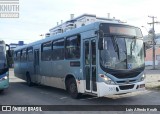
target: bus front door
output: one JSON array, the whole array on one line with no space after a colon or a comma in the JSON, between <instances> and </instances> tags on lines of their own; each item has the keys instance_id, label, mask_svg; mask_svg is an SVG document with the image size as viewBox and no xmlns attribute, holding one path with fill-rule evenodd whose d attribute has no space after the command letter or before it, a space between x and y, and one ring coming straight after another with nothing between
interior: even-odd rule
<instances>
[{"instance_id":1,"label":"bus front door","mask_svg":"<svg viewBox=\"0 0 160 114\"><path fill-rule=\"evenodd\" d=\"M86 89L85 90L86 92L97 93L97 85L96 80L97 82L96 73L97 75L96 70L96 42L95 38L91 38L93 39L88 39L83 41L84 49L84 70L85 86Z\"/></svg>"},{"instance_id":2,"label":"bus front door","mask_svg":"<svg viewBox=\"0 0 160 114\"><path fill-rule=\"evenodd\" d=\"M39 49L35 49L34 52L34 72L35 78L35 82L39 83L40 81L39 77L40 79L39 74Z\"/></svg>"}]
</instances>

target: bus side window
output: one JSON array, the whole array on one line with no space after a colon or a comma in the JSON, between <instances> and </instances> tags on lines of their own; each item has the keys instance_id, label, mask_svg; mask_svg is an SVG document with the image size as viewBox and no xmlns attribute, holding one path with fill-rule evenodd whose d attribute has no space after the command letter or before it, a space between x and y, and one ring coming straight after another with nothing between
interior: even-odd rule
<instances>
[{"instance_id":1,"label":"bus side window","mask_svg":"<svg viewBox=\"0 0 160 114\"><path fill-rule=\"evenodd\" d=\"M27 49L27 60L29 61L33 61L33 48L31 47Z\"/></svg>"},{"instance_id":2,"label":"bus side window","mask_svg":"<svg viewBox=\"0 0 160 114\"><path fill-rule=\"evenodd\" d=\"M53 41L53 52L52 56L53 60L63 60L64 58L64 39L60 39L60 40Z\"/></svg>"},{"instance_id":3,"label":"bus side window","mask_svg":"<svg viewBox=\"0 0 160 114\"><path fill-rule=\"evenodd\" d=\"M21 61L26 61L26 49L23 49L22 52Z\"/></svg>"},{"instance_id":4,"label":"bus side window","mask_svg":"<svg viewBox=\"0 0 160 114\"><path fill-rule=\"evenodd\" d=\"M79 59L80 57L80 50L81 42L80 35L78 35L76 36L68 37L66 40L66 50L65 51L66 59Z\"/></svg>"},{"instance_id":5,"label":"bus side window","mask_svg":"<svg viewBox=\"0 0 160 114\"><path fill-rule=\"evenodd\" d=\"M42 46L42 50L41 57L42 61L50 61L52 57L52 43L50 40L49 42L43 43Z\"/></svg>"},{"instance_id":6,"label":"bus side window","mask_svg":"<svg viewBox=\"0 0 160 114\"><path fill-rule=\"evenodd\" d=\"M17 52L14 52L14 56L12 57L14 57L14 61L17 61Z\"/></svg>"},{"instance_id":7,"label":"bus side window","mask_svg":"<svg viewBox=\"0 0 160 114\"><path fill-rule=\"evenodd\" d=\"M22 49L20 52L20 61L23 61L22 56Z\"/></svg>"},{"instance_id":8,"label":"bus side window","mask_svg":"<svg viewBox=\"0 0 160 114\"><path fill-rule=\"evenodd\" d=\"M20 61L21 53L21 51L18 51L17 54L17 61Z\"/></svg>"}]
</instances>

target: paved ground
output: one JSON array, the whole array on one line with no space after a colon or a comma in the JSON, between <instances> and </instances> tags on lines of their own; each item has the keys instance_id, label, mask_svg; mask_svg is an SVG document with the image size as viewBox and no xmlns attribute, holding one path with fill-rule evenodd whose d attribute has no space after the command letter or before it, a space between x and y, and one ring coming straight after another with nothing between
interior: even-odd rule
<instances>
[{"instance_id":1,"label":"paved ground","mask_svg":"<svg viewBox=\"0 0 160 114\"><path fill-rule=\"evenodd\" d=\"M0 105L48 105L160 105L160 91L150 89L142 92L137 92L123 95L119 96L115 96L106 98L106 97L99 98L87 95L85 95L80 99L76 100L71 98L70 97L67 92L63 90L45 86L38 86L28 87L24 81L15 77L14 78L13 70L11 70L10 73L10 86L7 90L0 94ZM149 81L146 83L154 83L157 79L159 74L160 74L159 71L148 71L147 69L146 74L147 72L147 77L146 81ZM107 113L105 112L87 112L87 114L90 113L94 114L97 113ZM110 112L114 114L117 113L123 114L125 112ZM68 113L66 112L61 111L57 113ZM77 112L67 112L70 113L75 113ZM47 112L51 114L54 112ZM155 75L157 78L154 78ZM79 112L77 113L82 113L83 112ZM18 114L17 112L14 114ZM42 113L46 113L46 112L42 112ZM151 78L152 80L149 79ZM32 113L34 112L29 112ZM133 113L132 111L131 114Z\"/></svg>"},{"instance_id":2,"label":"paved ground","mask_svg":"<svg viewBox=\"0 0 160 114\"><path fill-rule=\"evenodd\" d=\"M145 81L146 79L146 87L149 89L155 89L153 90L158 89L160 90L160 70L145 70L146 77Z\"/></svg>"}]
</instances>

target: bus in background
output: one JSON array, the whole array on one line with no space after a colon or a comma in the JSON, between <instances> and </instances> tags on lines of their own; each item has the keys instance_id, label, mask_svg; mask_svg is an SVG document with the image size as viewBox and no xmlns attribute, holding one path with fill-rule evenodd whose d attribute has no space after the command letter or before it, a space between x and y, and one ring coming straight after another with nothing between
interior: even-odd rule
<instances>
[{"instance_id":1,"label":"bus in background","mask_svg":"<svg viewBox=\"0 0 160 114\"><path fill-rule=\"evenodd\" d=\"M83 94L87 94L94 95L99 97L106 96L115 95L137 91L144 90L145 86L144 77L145 79L144 70L145 67L144 62L144 57L145 53L144 50L143 37L140 29L136 27L124 24L114 19L107 19L95 17L95 19L93 15L83 15L79 17L66 22L50 30L50 35L44 39L35 42L21 47L16 48L14 51L14 68L15 76L27 81L27 83L29 86L33 83L35 83L64 89L68 91L72 98L77 98Z\"/></svg>"},{"instance_id":2,"label":"bus in background","mask_svg":"<svg viewBox=\"0 0 160 114\"><path fill-rule=\"evenodd\" d=\"M0 92L1 92L5 89L9 87L9 68L7 64L7 59L8 55L6 55L10 52L5 50L7 49L5 48L9 45L6 45L4 41L0 41ZM10 50L9 48L8 50Z\"/></svg>"}]
</instances>

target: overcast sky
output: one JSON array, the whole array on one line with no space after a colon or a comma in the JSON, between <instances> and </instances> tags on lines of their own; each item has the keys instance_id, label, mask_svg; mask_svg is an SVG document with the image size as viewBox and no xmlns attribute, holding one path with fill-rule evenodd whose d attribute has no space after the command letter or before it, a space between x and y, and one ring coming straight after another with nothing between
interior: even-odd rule
<instances>
[{"instance_id":1,"label":"overcast sky","mask_svg":"<svg viewBox=\"0 0 160 114\"><path fill-rule=\"evenodd\" d=\"M151 18L148 18L148 15L155 16L157 17L156 21L160 21L160 9L159 11L160 4L159 6L160 2L159 0L19 0L20 9L19 14L20 12L20 17L16 19L10 19L0 18L0 40L4 40L8 43L16 43L21 40L25 42L25 43L29 43L43 38L39 34L44 34L48 32L50 28L55 27L58 21L60 23L61 20L66 21L70 19L70 14L75 14L75 17L79 16L85 13L90 14L95 14L99 17L107 17L107 13L111 13L111 17L114 17L121 20L127 21L128 24L134 25L141 28L142 31L144 35L146 35L148 30L152 27L148 25L147 26L147 22L152 22ZM156 33L160 33L160 24L156 24L155 29ZM146 29L141 27L145 25Z\"/></svg>"}]
</instances>

